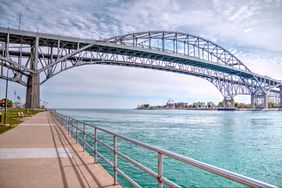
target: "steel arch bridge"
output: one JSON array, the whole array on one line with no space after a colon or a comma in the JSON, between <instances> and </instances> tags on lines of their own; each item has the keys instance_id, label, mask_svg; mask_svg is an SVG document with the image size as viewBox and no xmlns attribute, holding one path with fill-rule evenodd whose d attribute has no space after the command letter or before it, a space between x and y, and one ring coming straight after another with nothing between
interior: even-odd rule
<instances>
[{"instance_id":1,"label":"steel arch bridge","mask_svg":"<svg viewBox=\"0 0 282 188\"><path fill-rule=\"evenodd\" d=\"M205 79L212 83L222 93L226 106L227 100L231 100L231 107L234 106L234 96L241 94L247 95L251 95L251 102L253 106L257 103L267 108L267 103L269 96L273 97L282 106L282 85L282 81L274 79L251 72L240 60L227 50L220 46L210 41L197 36L178 32L160 31L155 31L141 32L123 35L101 40L96 40L84 39L26 31L4 28L0 28L0 54L1 78L16 82L27 87L26 102L26 107L33 108L39 107L40 89L40 85L44 83L54 76L64 71L78 66L99 64L146 68L191 75ZM9 75L5 73L7 69L11 70Z\"/></svg>"}]
</instances>

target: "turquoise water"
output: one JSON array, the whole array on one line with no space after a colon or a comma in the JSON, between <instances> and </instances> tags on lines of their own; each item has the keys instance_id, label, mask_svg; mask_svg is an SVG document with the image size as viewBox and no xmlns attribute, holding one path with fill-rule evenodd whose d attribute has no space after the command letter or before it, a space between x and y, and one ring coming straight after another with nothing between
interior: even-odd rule
<instances>
[{"instance_id":1,"label":"turquoise water","mask_svg":"<svg viewBox=\"0 0 282 188\"><path fill-rule=\"evenodd\" d=\"M254 178L269 183L282 187L282 112L252 111L243 112L203 111L197 111L157 110L153 111L131 110L98 109L80 110L82 109L68 110L57 110L62 113L118 133L131 138L172 151L179 154ZM170 159L165 157L164 160L164 176L183 187L245 187L241 185L209 173ZM157 171L157 165L156 154L131 144L118 140L118 150L124 153L155 171ZM139 183L143 187L156 187L156 180L130 165L122 159L118 157L118 167ZM112 145L112 138L99 132L98 138L105 140L106 143ZM111 158L112 154L101 145L98 145L98 150L106 156ZM130 187L132 186L119 176L119 182L125 187ZM100 161L111 174L113 170L104 163ZM88 131L92 134L92 129Z\"/></svg>"}]
</instances>

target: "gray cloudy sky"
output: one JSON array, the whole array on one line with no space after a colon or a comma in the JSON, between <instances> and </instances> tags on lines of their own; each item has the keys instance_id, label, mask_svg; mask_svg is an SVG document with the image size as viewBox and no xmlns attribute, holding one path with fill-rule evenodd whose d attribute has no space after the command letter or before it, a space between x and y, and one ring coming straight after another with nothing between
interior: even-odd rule
<instances>
[{"instance_id":1,"label":"gray cloudy sky","mask_svg":"<svg viewBox=\"0 0 282 188\"><path fill-rule=\"evenodd\" d=\"M131 32L153 30L168 30L194 34L211 40L231 51L254 72L282 80L282 0L208 0L204 1L196 0L152 0L148 1L140 0L110 0L50 0L46 1L40 0L0 0L0 27L18 28L18 21L19 13L22 12L23 18L23 25L21 29L64 35L98 39ZM199 78L172 73L132 68L97 65L92 65L69 70L51 79L41 87L41 99L47 101L51 107L75 107L98 108L108 107L123 108L134 107L140 103L163 104L169 97L177 101L212 101L217 102L223 98L215 87L207 81ZM9 92L12 97L14 90L24 99L25 93L25 88L11 82ZM4 97L4 81L0 79L0 97ZM236 101L249 102L249 97L237 96Z\"/></svg>"}]
</instances>

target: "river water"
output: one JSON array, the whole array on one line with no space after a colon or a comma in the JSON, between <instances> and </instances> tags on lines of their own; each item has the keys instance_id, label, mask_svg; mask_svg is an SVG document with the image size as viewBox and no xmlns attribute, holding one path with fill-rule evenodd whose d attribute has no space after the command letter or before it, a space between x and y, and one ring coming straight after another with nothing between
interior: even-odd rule
<instances>
[{"instance_id":1,"label":"river water","mask_svg":"<svg viewBox=\"0 0 282 188\"><path fill-rule=\"evenodd\" d=\"M169 150L173 152L241 174L282 187L282 112L276 111L239 111L231 112L225 111L153 110L96 109L60 109L59 112L107 129L128 137L156 146ZM241 185L209 173L173 160L164 157L164 176L183 187L245 187ZM126 154L146 166L157 172L157 158L155 153L149 151L123 141L118 140L118 150ZM122 159L118 157L118 167L135 180L143 187L156 187L156 180L130 165ZM112 146L112 138L99 132L98 138L103 140ZM101 145L98 145L98 151L108 157L112 157L112 154ZM119 176L119 183L125 187L131 187L129 183ZM112 169L100 160L104 167L112 174ZM93 134L93 129L88 131Z\"/></svg>"}]
</instances>

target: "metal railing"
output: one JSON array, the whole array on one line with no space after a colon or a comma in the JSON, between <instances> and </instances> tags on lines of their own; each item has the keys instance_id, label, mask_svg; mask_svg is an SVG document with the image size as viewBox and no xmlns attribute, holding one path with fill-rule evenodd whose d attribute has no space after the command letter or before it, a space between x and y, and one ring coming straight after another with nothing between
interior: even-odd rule
<instances>
[{"instance_id":1,"label":"metal railing","mask_svg":"<svg viewBox=\"0 0 282 188\"><path fill-rule=\"evenodd\" d=\"M163 174L163 156L166 156L189 165L193 166L218 175L248 186L253 187L276 188L276 186L239 174L205 163L174 153L164 149L158 148L136 140L129 138L123 136L107 130L70 117L59 113L55 111L51 111L52 114L59 123L67 129L68 133L72 135L76 140L77 143L82 142L83 151L87 146L94 154L94 163L97 163L97 157L99 157L103 160L110 166L113 168L114 175L113 176L114 180L114 184L118 184L117 174L119 174L135 187L142 187L119 168L118 169L117 156L122 158L139 169L143 171L154 178L157 179L159 188L163 187L164 184L170 187L180 187L180 186L164 177ZM128 142L157 153L157 173L131 158L120 152L117 148L117 138L121 139ZM97 138L98 132L99 131L106 133L112 136L113 140L113 147L110 146ZM113 163L99 152L98 151L97 143L102 145L113 153ZM94 129L93 135L86 132L86 127L90 127ZM86 142L86 138L90 138L93 139L93 146ZM79 136L79 131L82 136L83 137Z\"/></svg>"}]
</instances>

